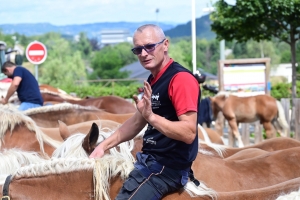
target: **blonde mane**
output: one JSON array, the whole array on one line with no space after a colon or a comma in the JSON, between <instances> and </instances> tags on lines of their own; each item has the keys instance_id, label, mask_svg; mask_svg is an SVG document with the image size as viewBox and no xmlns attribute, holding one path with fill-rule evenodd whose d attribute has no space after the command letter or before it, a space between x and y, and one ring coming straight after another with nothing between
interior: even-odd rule
<instances>
[{"instance_id":1,"label":"blonde mane","mask_svg":"<svg viewBox=\"0 0 300 200\"><path fill-rule=\"evenodd\" d=\"M41 93L49 94L51 95L58 96L64 99L65 100L76 100L74 101L82 100L81 98L75 97L72 96L67 94L68 93L58 93L45 89L40 90ZM59 89L57 89L60 91L63 91Z\"/></svg>"},{"instance_id":2,"label":"blonde mane","mask_svg":"<svg viewBox=\"0 0 300 200\"><path fill-rule=\"evenodd\" d=\"M12 134L15 127L21 125L25 126L29 131L35 132L36 138L40 145L40 148L41 152L45 153L44 151L44 147L43 142L44 142L56 148L62 143L57 141L56 141L51 138L45 134L40 130L36 124L30 117L26 116L23 112L19 111L14 108L5 106L0 106L0 120L1 118L0 127L0 137L3 143L3 141L4 136L7 131L10 131L10 134ZM2 143L0 143L0 148L2 144Z\"/></svg>"},{"instance_id":3,"label":"blonde mane","mask_svg":"<svg viewBox=\"0 0 300 200\"><path fill-rule=\"evenodd\" d=\"M83 158L52 158L52 159L37 163L21 167L14 173L12 178L17 179L32 177L36 177L49 175L54 174L59 174L66 173L74 171L85 170L93 169L94 165L94 161L93 159Z\"/></svg>"},{"instance_id":4,"label":"blonde mane","mask_svg":"<svg viewBox=\"0 0 300 200\"><path fill-rule=\"evenodd\" d=\"M0 161L1 159L0 165L0 169L1 175L7 175L12 174L16 172L18 168L28 165L38 163L39 163L46 160L37 153L38 152L33 152L23 151L19 149L14 148L12 149L5 149L0 152ZM4 180L0 180L0 185L4 185Z\"/></svg>"},{"instance_id":5,"label":"blonde mane","mask_svg":"<svg viewBox=\"0 0 300 200\"><path fill-rule=\"evenodd\" d=\"M93 177L94 185L95 199L102 199L103 196L106 199L110 199L109 194L109 179L119 174L123 180L128 176L130 172L133 168L133 164L131 160L124 159L122 156L106 155L99 159L77 158L56 158L35 164L19 168L12 176L12 179L17 179L50 175L55 174L69 173L70 172L85 170L93 170Z\"/></svg>"},{"instance_id":6,"label":"blonde mane","mask_svg":"<svg viewBox=\"0 0 300 200\"><path fill-rule=\"evenodd\" d=\"M82 147L82 143L87 134L78 133L72 135L65 140L60 147L59 147L53 152L52 157L60 158L79 157L87 158L89 156L86 152ZM122 156L122 157L132 161L133 163L136 159L132 156L131 151L133 150L134 146L134 140L129 140L131 141L127 141L120 144L116 147L112 148L109 150L111 155L118 156ZM104 139L108 138L114 131L108 128L99 128L99 137L97 143L97 144L101 143Z\"/></svg>"},{"instance_id":7,"label":"blonde mane","mask_svg":"<svg viewBox=\"0 0 300 200\"><path fill-rule=\"evenodd\" d=\"M53 105L45 106L44 106L36 108L29 109L25 111L23 111L24 114L29 115L34 114L45 113L53 111L61 111L73 109L91 110L100 111L100 109L95 108L97 107L89 106L81 106L77 104L65 103L62 103Z\"/></svg>"},{"instance_id":8,"label":"blonde mane","mask_svg":"<svg viewBox=\"0 0 300 200\"><path fill-rule=\"evenodd\" d=\"M204 149L201 147L201 144L205 144L213 149L217 154L219 156L222 158L224 158L224 153L225 155L228 148L226 145L222 145L213 143L208 143L204 141L199 139L199 143L198 152L202 154L211 156L215 155L215 153L211 151Z\"/></svg>"}]
</instances>

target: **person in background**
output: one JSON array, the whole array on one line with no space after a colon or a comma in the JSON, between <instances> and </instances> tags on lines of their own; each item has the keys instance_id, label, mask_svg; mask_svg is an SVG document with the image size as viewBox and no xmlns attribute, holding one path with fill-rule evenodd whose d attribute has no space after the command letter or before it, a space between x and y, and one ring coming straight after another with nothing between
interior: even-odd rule
<instances>
[{"instance_id":1,"label":"person in background","mask_svg":"<svg viewBox=\"0 0 300 200\"><path fill-rule=\"evenodd\" d=\"M19 110L23 111L28 109L33 108L39 107L43 105L43 99L40 92L39 86L37 81L30 71L29 71L25 68L21 66L17 66L13 62L7 61L2 65L1 69L2 73L4 73L7 77L12 79L12 81L5 98L1 99L1 103L3 104L7 104L10 97L16 92L21 103L17 110Z\"/></svg>"},{"instance_id":2,"label":"person in background","mask_svg":"<svg viewBox=\"0 0 300 200\"><path fill-rule=\"evenodd\" d=\"M144 94L141 100L134 96L134 100L137 106L137 112L129 119L108 138L99 144L94 150L89 158L95 158L102 157L105 151L123 142L133 138L147 125L143 138L143 146L141 152L137 153L136 158L135 167L123 185L116 199L149 200L161 199L164 195L179 190L187 183L191 170L192 163L197 156L198 148L197 117L197 112L200 95L200 90L198 82L192 73L168 56L169 41L160 27L152 24L148 24L140 27L135 31L133 38L134 47L132 51L138 58L142 66L152 73L144 83Z\"/></svg>"}]
</instances>

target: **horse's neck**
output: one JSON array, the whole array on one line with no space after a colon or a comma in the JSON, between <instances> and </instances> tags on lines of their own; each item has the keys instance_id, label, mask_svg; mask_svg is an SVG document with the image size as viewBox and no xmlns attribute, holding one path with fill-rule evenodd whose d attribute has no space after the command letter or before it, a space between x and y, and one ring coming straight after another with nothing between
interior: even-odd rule
<instances>
[{"instance_id":1,"label":"horse's neck","mask_svg":"<svg viewBox=\"0 0 300 200\"><path fill-rule=\"evenodd\" d=\"M231 96L227 96L226 95L222 96L220 98L216 99L216 101L215 102L220 111L222 111L224 107L225 104Z\"/></svg>"},{"instance_id":2,"label":"horse's neck","mask_svg":"<svg viewBox=\"0 0 300 200\"><path fill-rule=\"evenodd\" d=\"M10 133L10 131L7 131L2 141L3 141L1 145L1 149L8 149L17 148L26 151L30 151L41 152L40 144L39 143L35 136L34 132L30 131L26 128L22 127L18 127L20 128L14 129L13 133Z\"/></svg>"},{"instance_id":3,"label":"horse's neck","mask_svg":"<svg viewBox=\"0 0 300 200\"><path fill-rule=\"evenodd\" d=\"M60 199L89 199L92 194L93 189L93 184L91 184L91 180L93 180L93 170L81 170L72 172L59 174L49 174L42 177L28 178L23 178L11 181L9 188L10 188L9 194L11 199L41 199L41 194L46 195L48 199L56 199L59 195ZM57 182L58 178L65 181L58 181ZM66 187L66 184L70 186L72 187ZM33 184L36 187L32 187ZM64 192L60 191L64 190Z\"/></svg>"}]
</instances>

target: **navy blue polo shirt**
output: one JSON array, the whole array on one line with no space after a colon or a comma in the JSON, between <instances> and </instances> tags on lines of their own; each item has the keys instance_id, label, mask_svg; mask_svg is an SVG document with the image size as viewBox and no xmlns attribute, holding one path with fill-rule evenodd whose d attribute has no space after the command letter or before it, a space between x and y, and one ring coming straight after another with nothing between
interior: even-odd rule
<instances>
[{"instance_id":1,"label":"navy blue polo shirt","mask_svg":"<svg viewBox=\"0 0 300 200\"><path fill-rule=\"evenodd\" d=\"M17 89L17 91L18 97L21 102L25 102L32 103L36 104L43 105L43 99L40 92L39 86L37 81L31 72L25 68L21 66L17 66L14 71L13 74L13 78L17 76L22 78L22 79Z\"/></svg>"}]
</instances>

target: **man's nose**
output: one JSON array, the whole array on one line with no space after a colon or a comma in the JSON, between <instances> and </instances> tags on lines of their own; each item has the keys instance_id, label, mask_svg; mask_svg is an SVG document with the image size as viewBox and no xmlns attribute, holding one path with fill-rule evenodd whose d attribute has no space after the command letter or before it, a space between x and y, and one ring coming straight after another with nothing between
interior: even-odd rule
<instances>
[{"instance_id":1,"label":"man's nose","mask_svg":"<svg viewBox=\"0 0 300 200\"><path fill-rule=\"evenodd\" d=\"M142 57L143 55L147 55L149 53L144 49L146 48L143 48L141 53Z\"/></svg>"}]
</instances>

